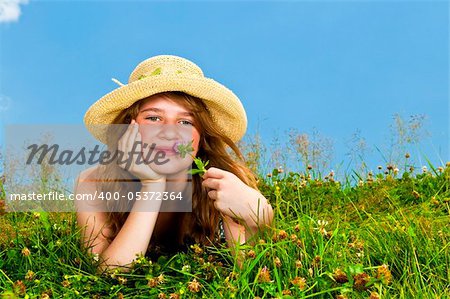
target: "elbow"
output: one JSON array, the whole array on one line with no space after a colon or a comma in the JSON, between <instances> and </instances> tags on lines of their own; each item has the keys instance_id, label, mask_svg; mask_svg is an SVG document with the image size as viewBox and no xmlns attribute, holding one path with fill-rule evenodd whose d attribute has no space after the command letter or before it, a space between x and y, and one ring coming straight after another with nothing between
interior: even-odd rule
<instances>
[{"instance_id":1,"label":"elbow","mask_svg":"<svg viewBox=\"0 0 450 299\"><path fill-rule=\"evenodd\" d=\"M266 204L263 209L262 215L255 224L259 229L265 229L272 226L274 215L273 209L270 203L269 204L267 200L266 203Z\"/></svg>"},{"instance_id":2,"label":"elbow","mask_svg":"<svg viewBox=\"0 0 450 299\"><path fill-rule=\"evenodd\" d=\"M102 261L97 267L96 270L96 274L99 275L105 275L110 276L115 279L115 275L121 273L129 273L131 269L131 267L125 267L125 265L117 265L105 263L107 262L103 260Z\"/></svg>"},{"instance_id":3,"label":"elbow","mask_svg":"<svg viewBox=\"0 0 450 299\"><path fill-rule=\"evenodd\" d=\"M267 208L268 214L267 212L268 216L267 217L266 226L271 227L272 227L274 215L273 209L271 205L269 204L271 203L267 203L268 207Z\"/></svg>"}]
</instances>

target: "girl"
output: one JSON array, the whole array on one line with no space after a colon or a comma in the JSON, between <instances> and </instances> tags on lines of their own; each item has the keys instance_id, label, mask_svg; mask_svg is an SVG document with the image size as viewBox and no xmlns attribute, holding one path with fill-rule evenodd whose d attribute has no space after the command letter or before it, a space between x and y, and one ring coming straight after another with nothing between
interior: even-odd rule
<instances>
[{"instance_id":1,"label":"girl","mask_svg":"<svg viewBox=\"0 0 450 299\"><path fill-rule=\"evenodd\" d=\"M273 217L272 207L267 200L257 189L255 177L244 164L242 155L235 144L245 133L247 121L245 112L239 99L227 88L214 80L204 77L201 69L193 63L181 57L165 55L152 57L140 63L130 75L129 84L125 85L115 80L121 87L106 95L91 106L86 113L84 120L88 130L112 152L121 153L132 163L121 163L118 155L115 163L94 166L79 174L74 193L95 195L105 192L140 195L167 192L181 195L192 208L192 212L176 212L176 207L169 201L106 201L95 199L91 202L77 201L77 223L82 228L83 246L101 258L100 270L119 267L125 270L138 254L179 251L193 243L214 244L222 234L231 250L237 244L247 242L259 229L271 224ZM209 161L209 167L203 175L191 175L185 170L191 166L196 167L193 158ZM144 163L138 163L137 155L144 159ZM162 156L167 163L157 163ZM186 154L182 150L183 146L191 151Z\"/></svg>"}]
</instances>

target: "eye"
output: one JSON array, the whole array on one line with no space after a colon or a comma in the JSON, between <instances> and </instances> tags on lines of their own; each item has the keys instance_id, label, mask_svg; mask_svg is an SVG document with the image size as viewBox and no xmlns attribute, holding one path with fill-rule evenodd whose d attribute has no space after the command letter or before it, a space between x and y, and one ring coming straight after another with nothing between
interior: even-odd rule
<instances>
[{"instance_id":1,"label":"eye","mask_svg":"<svg viewBox=\"0 0 450 299\"><path fill-rule=\"evenodd\" d=\"M161 118L157 116L149 116L144 119L147 119L154 122L155 121L156 121Z\"/></svg>"},{"instance_id":2,"label":"eye","mask_svg":"<svg viewBox=\"0 0 450 299\"><path fill-rule=\"evenodd\" d=\"M185 125L193 125L193 122L188 120L182 120L179 122Z\"/></svg>"}]
</instances>

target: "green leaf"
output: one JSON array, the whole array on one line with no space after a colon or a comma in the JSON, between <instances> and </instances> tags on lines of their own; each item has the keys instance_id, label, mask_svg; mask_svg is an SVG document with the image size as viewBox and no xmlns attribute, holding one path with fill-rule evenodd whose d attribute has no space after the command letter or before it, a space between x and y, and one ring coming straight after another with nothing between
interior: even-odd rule
<instances>
[{"instance_id":1,"label":"green leaf","mask_svg":"<svg viewBox=\"0 0 450 299\"><path fill-rule=\"evenodd\" d=\"M198 169L193 169L188 172L191 174L198 174L203 175L206 171L206 165L208 165L209 161L204 162L199 158L192 156L191 152L195 151L192 145L194 140L192 140L186 144L180 143L182 144L178 144L177 149L181 157L184 158L188 153L193 157L194 161L195 164Z\"/></svg>"},{"instance_id":2,"label":"green leaf","mask_svg":"<svg viewBox=\"0 0 450 299\"><path fill-rule=\"evenodd\" d=\"M198 169L192 169L187 172L193 175L201 173L203 173L203 171Z\"/></svg>"},{"instance_id":3,"label":"green leaf","mask_svg":"<svg viewBox=\"0 0 450 299\"><path fill-rule=\"evenodd\" d=\"M351 276L353 276L357 274L360 274L364 272L363 265L359 264L355 264L357 265L349 265L348 267L349 273L350 271Z\"/></svg>"},{"instance_id":4,"label":"green leaf","mask_svg":"<svg viewBox=\"0 0 450 299\"><path fill-rule=\"evenodd\" d=\"M196 158L195 157L194 161L196 165L199 169L202 169L203 167L204 166L202 161L200 160L202 159Z\"/></svg>"},{"instance_id":5,"label":"green leaf","mask_svg":"<svg viewBox=\"0 0 450 299\"><path fill-rule=\"evenodd\" d=\"M408 232L409 236L414 237L416 237L415 231L413 227L411 226L408 227Z\"/></svg>"}]
</instances>

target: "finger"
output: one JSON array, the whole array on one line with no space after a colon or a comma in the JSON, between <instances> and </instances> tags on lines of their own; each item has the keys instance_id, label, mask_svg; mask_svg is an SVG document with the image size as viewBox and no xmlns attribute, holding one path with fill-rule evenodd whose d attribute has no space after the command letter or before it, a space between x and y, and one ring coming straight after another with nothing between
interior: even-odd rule
<instances>
[{"instance_id":1,"label":"finger","mask_svg":"<svg viewBox=\"0 0 450 299\"><path fill-rule=\"evenodd\" d=\"M138 131L136 140L139 141L140 145L139 147L143 160L146 163L144 164L149 164L149 162L147 162L151 160L151 158L149 155L149 154L151 155L150 151L151 149L151 145L142 142L142 136L140 132Z\"/></svg>"},{"instance_id":2,"label":"finger","mask_svg":"<svg viewBox=\"0 0 450 299\"><path fill-rule=\"evenodd\" d=\"M222 180L213 178L209 178L207 179L202 181L202 185L205 187L207 187L213 189L220 189L221 185L221 181Z\"/></svg>"},{"instance_id":3,"label":"finger","mask_svg":"<svg viewBox=\"0 0 450 299\"><path fill-rule=\"evenodd\" d=\"M136 149L135 147L136 155L132 160L132 165L134 166L136 165L136 161L139 161L139 163L143 163L142 154L141 137L138 131L135 136L134 142L136 143ZM140 158L139 160L137 159Z\"/></svg>"},{"instance_id":4,"label":"finger","mask_svg":"<svg viewBox=\"0 0 450 299\"><path fill-rule=\"evenodd\" d=\"M214 200L214 201L218 199L218 191L216 190L212 190L208 192L208 195L210 199Z\"/></svg>"},{"instance_id":5,"label":"finger","mask_svg":"<svg viewBox=\"0 0 450 299\"><path fill-rule=\"evenodd\" d=\"M124 156L126 159L127 155L127 142L129 138L129 134L130 134L133 128L134 124L132 123L133 124L129 124L126 130L119 140L118 143L118 149L123 152L124 152Z\"/></svg>"},{"instance_id":6,"label":"finger","mask_svg":"<svg viewBox=\"0 0 450 299\"><path fill-rule=\"evenodd\" d=\"M118 143L122 145L124 145L128 139L129 134L133 128L134 124L132 119L132 122L129 124L128 124L127 128L120 138Z\"/></svg>"},{"instance_id":7,"label":"finger","mask_svg":"<svg viewBox=\"0 0 450 299\"><path fill-rule=\"evenodd\" d=\"M204 179L211 178L222 178L226 175L227 171L214 167L210 167L206 172L203 177Z\"/></svg>"},{"instance_id":8,"label":"finger","mask_svg":"<svg viewBox=\"0 0 450 299\"><path fill-rule=\"evenodd\" d=\"M136 147L136 151L141 153L142 155L143 153L142 144L142 140L141 135L138 130L136 133L135 140L136 144L137 143Z\"/></svg>"},{"instance_id":9,"label":"finger","mask_svg":"<svg viewBox=\"0 0 450 299\"><path fill-rule=\"evenodd\" d=\"M126 140L126 150L129 152L131 152L132 149L136 139L136 137L138 130L138 126L136 123L132 123L131 125L132 127L128 135L128 137Z\"/></svg>"},{"instance_id":10,"label":"finger","mask_svg":"<svg viewBox=\"0 0 450 299\"><path fill-rule=\"evenodd\" d=\"M127 159L131 159L131 163L130 164L126 163L123 164L123 168L127 170L134 168L136 164L135 162L136 156L131 154L132 147L135 141L137 131L137 126L134 121L133 121L127 129L126 136L124 133L124 139L122 145L122 150L124 153L124 161L130 161Z\"/></svg>"}]
</instances>

